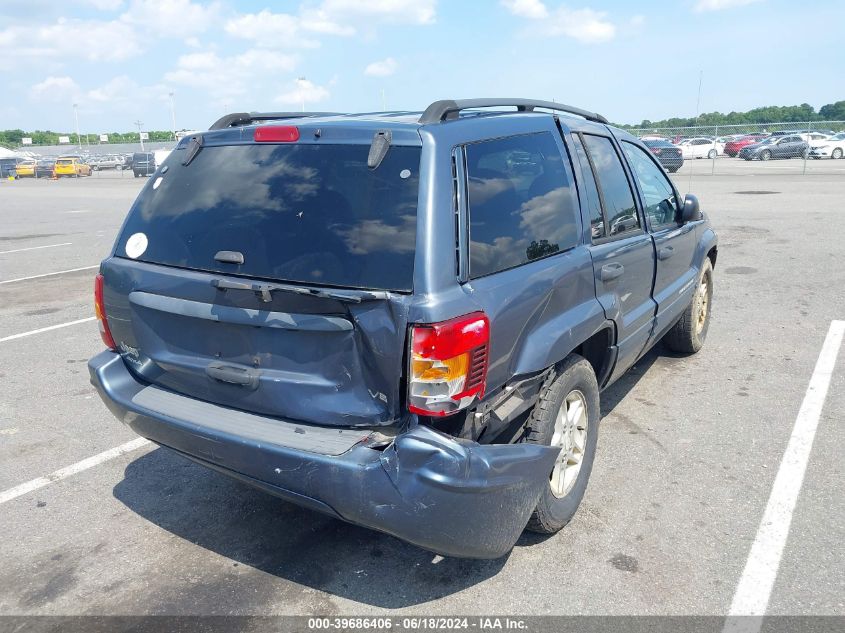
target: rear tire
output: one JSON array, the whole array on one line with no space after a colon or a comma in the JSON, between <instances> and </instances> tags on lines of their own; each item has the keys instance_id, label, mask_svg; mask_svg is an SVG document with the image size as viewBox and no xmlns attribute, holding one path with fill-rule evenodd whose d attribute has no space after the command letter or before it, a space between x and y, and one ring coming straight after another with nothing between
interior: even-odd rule
<instances>
[{"instance_id":1,"label":"rear tire","mask_svg":"<svg viewBox=\"0 0 845 633\"><path fill-rule=\"evenodd\" d=\"M768 150L764 150L764 151L760 153L760 160L767 161L771 158L771 152Z\"/></svg>"},{"instance_id":2,"label":"rear tire","mask_svg":"<svg viewBox=\"0 0 845 633\"><path fill-rule=\"evenodd\" d=\"M831 153L831 158L834 159L841 159L843 156L843 150L840 148L835 148Z\"/></svg>"},{"instance_id":3,"label":"rear tire","mask_svg":"<svg viewBox=\"0 0 845 633\"><path fill-rule=\"evenodd\" d=\"M713 269L711 261L708 256L704 261L696 290L689 304L682 314L680 319L666 334L663 339L668 348L676 352L691 354L699 351L705 342L710 323L713 289Z\"/></svg>"},{"instance_id":4,"label":"rear tire","mask_svg":"<svg viewBox=\"0 0 845 633\"><path fill-rule=\"evenodd\" d=\"M564 527L573 517L585 493L595 455L600 417L599 391L594 372L589 362L579 355L573 354L564 360L556 378L541 395L526 424L525 433L521 442L546 446L561 446L560 455L526 527L530 531L543 534L552 534Z\"/></svg>"},{"instance_id":5,"label":"rear tire","mask_svg":"<svg viewBox=\"0 0 845 633\"><path fill-rule=\"evenodd\" d=\"M712 160L716 158L718 153L717 150L713 149L711 149L708 153L708 159L710 159Z\"/></svg>"}]
</instances>

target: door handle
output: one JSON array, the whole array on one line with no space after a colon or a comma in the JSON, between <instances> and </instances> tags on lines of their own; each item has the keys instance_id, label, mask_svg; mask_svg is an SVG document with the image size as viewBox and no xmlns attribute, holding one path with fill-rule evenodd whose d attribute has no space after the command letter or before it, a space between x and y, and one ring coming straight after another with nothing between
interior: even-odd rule
<instances>
[{"instance_id":1,"label":"door handle","mask_svg":"<svg viewBox=\"0 0 845 633\"><path fill-rule=\"evenodd\" d=\"M611 281L621 276L624 271L624 266L618 263L604 264L601 269L600 275L601 281Z\"/></svg>"},{"instance_id":2,"label":"door handle","mask_svg":"<svg viewBox=\"0 0 845 633\"><path fill-rule=\"evenodd\" d=\"M674 250L672 246L667 246L658 250L657 256L659 260L666 260L670 258L674 254Z\"/></svg>"},{"instance_id":3,"label":"door handle","mask_svg":"<svg viewBox=\"0 0 845 633\"><path fill-rule=\"evenodd\" d=\"M223 364L224 363L211 363L206 368L206 374L211 378L218 381L241 386L251 389L258 388L260 371L254 369Z\"/></svg>"}]
</instances>

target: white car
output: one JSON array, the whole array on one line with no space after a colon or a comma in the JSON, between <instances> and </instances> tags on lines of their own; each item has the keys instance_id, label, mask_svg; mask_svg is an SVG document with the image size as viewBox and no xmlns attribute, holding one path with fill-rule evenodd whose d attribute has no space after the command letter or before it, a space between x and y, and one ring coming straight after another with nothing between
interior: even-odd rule
<instances>
[{"instance_id":1,"label":"white car","mask_svg":"<svg viewBox=\"0 0 845 633\"><path fill-rule=\"evenodd\" d=\"M823 139L810 141L810 146L809 157L816 159L825 158L840 159L845 155L845 131Z\"/></svg>"},{"instance_id":2,"label":"white car","mask_svg":"<svg viewBox=\"0 0 845 633\"><path fill-rule=\"evenodd\" d=\"M701 158L714 158L720 154L724 153L724 145L711 138L700 137L683 140L679 145L682 151L682 155L684 159Z\"/></svg>"},{"instance_id":3,"label":"white car","mask_svg":"<svg viewBox=\"0 0 845 633\"><path fill-rule=\"evenodd\" d=\"M796 132L795 135L799 136L806 142L811 145L828 139L830 135L825 133L817 132Z\"/></svg>"}]
</instances>

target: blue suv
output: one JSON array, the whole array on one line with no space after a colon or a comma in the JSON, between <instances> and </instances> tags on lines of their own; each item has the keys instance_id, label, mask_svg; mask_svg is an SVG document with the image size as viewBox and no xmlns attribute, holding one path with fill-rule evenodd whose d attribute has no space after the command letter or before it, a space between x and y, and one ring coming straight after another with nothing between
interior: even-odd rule
<instances>
[{"instance_id":1,"label":"blue suv","mask_svg":"<svg viewBox=\"0 0 845 633\"><path fill-rule=\"evenodd\" d=\"M298 505L393 535L445 556L494 558L508 553L524 529L553 534L572 518L585 492L596 450L601 393L662 338L672 350L695 353L707 338L718 240L693 195L681 196L647 147L597 114L564 105L520 99L475 99L433 102L425 111L369 114L282 113L226 115L205 132L184 138L143 187L96 278L95 307L106 350L89 360L90 378L112 413L139 434L184 456Z\"/></svg>"}]
</instances>

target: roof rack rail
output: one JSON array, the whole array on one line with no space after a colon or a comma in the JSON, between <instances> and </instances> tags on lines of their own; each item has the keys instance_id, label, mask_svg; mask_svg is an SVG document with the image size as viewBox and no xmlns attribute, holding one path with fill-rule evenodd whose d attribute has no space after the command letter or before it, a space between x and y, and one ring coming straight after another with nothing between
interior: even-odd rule
<instances>
[{"instance_id":1,"label":"roof rack rail","mask_svg":"<svg viewBox=\"0 0 845 633\"><path fill-rule=\"evenodd\" d=\"M246 125L262 121L279 120L320 116L335 115L339 113L327 112L271 112L263 113L255 112L249 113L244 112L240 113L233 113L225 115L217 120L210 126L209 130L215 130Z\"/></svg>"},{"instance_id":2,"label":"roof rack rail","mask_svg":"<svg viewBox=\"0 0 845 633\"><path fill-rule=\"evenodd\" d=\"M420 124L438 123L450 119L456 119L460 111L468 109L479 108L509 106L516 107L519 112L531 112L536 108L540 108L564 112L577 115L594 122L608 124L608 120L602 115L564 104L553 102L514 98L475 98L477 99L443 100L434 102L428 106L419 119Z\"/></svg>"}]
</instances>

